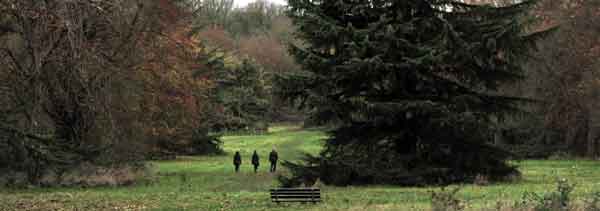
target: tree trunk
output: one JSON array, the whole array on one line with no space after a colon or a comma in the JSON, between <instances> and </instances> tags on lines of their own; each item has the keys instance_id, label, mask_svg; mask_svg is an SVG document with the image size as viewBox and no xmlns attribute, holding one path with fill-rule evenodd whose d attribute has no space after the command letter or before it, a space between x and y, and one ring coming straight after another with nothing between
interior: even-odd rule
<instances>
[{"instance_id":1,"label":"tree trunk","mask_svg":"<svg viewBox=\"0 0 600 211\"><path fill-rule=\"evenodd\" d=\"M587 157L592 158L596 158L597 154L597 127L593 125L592 125L588 131L587 140Z\"/></svg>"},{"instance_id":2,"label":"tree trunk","mask_svg":"<svg viewBox=\"0 0 600 211\"><path fill-rule=\"evenodd\" d=\"M600 151L599 148L600 147L598 141L600 129L600 122L598 118L599 114L595 108L596 100L594 98L592 100L588 114L588 125L589 127L586 144L587 144L587 157L594 159L597 158ZM593 96L597 96L596 92Z\"/></svg>"},{"instance_id":3,"label":"tree trunk","mask_svg":"<svg viewBox=\"0 0 600 211\"><path fill-rule=\"evenodd\" d=\"M504 141L503 130L500 126L501 119L498 117L493 115L492 120L495 124L496 129L494 132L493 143L495 146L499 146L504 144Z\"/></svg>"},{"instance_id":4,"label":"tree trunk","mask_svg":"<svg viewBox=\"0 0 600 211\"><path fill-rule=\"evenodd\" d=\"M579 157L585 157L588 155L588 151L587 146L588 146L589 124L589 109L579 110L576 118L573 125L567 128L566 141L569 150L572 155Z\"/></svg>"},{"instance_id":5,"label":"tree trunk","mask_svg":"<svg viewBox=\"0 0 600 211\"><path fill-rule=\"evenodd\" d=\"M494 133L494 145L499 146L504 144L504 140L502 131L500 130L499 130Z\"/></svg>"}]
</instances>

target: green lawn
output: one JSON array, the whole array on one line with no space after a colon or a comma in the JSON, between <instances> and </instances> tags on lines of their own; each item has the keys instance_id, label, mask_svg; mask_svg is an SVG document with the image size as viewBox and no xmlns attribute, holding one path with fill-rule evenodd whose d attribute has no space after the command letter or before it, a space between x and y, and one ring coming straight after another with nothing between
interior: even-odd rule
<instances>
[{"instance_id":1,"label":"green lawn","mask_svg":"<svg viewBox=\"0 0 600 211\"><path fill-rule=\"evenodd\" d=\"M317 153L325 134L318 130L302 130L293 126L280 126L271 128L269 134L258 136L224 136L224 148L228 154L224 156L180 157L174 161L153 162L157 177L156 182L145 185L141 184L130 187L82 188L36 188L24 190L0 190L0 210L193 210L424 210L428 209L430 192L439 188L406 188L389 186L343 187L322 186L323 202L316 205L310 204L274 204L269 201L268 188L277 186L276 175L268 173L267 154L273 147L277 149L281 159L296 160L302 152ZM509 184L497 184L485 186L463 185L458 196L468 201L470 210L477 210L483 207L492 207L497 200L518 200L526 191L545 192L555 189L557 178L567 178L576 185L574 196L578 197L587 196L600 188L600 164L595 161L543 161L531 160L518 163L524 175L521 181ZM243 158L243 167L241 173L234 173L232 165L232 151L241 151ZM253 150L257 150L261 156L262 165L259 173L253 173L249 160Z\"/></svg>"}]
</instances>

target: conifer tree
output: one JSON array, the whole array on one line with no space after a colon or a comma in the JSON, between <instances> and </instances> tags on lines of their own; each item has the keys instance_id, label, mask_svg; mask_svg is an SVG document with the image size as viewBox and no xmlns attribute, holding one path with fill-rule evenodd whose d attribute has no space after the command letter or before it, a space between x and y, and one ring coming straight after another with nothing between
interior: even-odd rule
<instances>
[{"instance_id":1,"label":"conifer tree","mask_svg":"<svg viewBox=\"0 0 600 211\"><path fill-rule=\"evenodd\" d=\"M522 63L527 59L537 39L547 32L530 33L525 28L531 19L526 15L535 1L527 1L504 7L495 7L487 5L471 5L455 0L289 0L289 14L298 29L297 37L305 42L300 46L291 46L291 52L306 72L282 77L283 95L301 102L313 110L313 118L323 122L334 121L339 124L330 133L323 150L318 156L307 155L303 163L284 163L292 171L292 176L279 178L285 186L318 176L324 183L337 185L358 184L390 184L405 185L442 184L472 180L478 175L485 175L492 181L519 173L516 168L508 163L509 153L489 144L494 131L494 118L519 110L517 105L528 100L499 94L497 88L523 78Z\"/></svg>"},{"instance_id":2,"label":"conifer tree","mask_svg":"<svg viewBox=\"0 0 600 211\"><path fill-rule=\"evenodd\" d=\"M219 115L222 120L217 124L215 129L238 130L248 129L255 130L259 130L266 128L265 117L268 110L268 98L267 87L265 84L265 78L264 69L254 61L248 58L243 58L238 66L224 68L218 72L220 79L219 84L216 88L216 93L217 97L216 102L222 106L222 111Z\"/></svg>"}]
</instances>

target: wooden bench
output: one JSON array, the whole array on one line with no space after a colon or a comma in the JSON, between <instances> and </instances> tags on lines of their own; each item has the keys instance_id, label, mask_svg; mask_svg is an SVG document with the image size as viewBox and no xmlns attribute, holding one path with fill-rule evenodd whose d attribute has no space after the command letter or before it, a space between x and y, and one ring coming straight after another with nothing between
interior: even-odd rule
<instances>
[{"instance_id":1,"label":"wooden bench","mask_svg":"<svg viewBox=\"0 0 600 211\"><path fill-rule=\"evenodd\" d=\"M275 189L270 189L271 196L272 202L280 203L281 202L311 202L315 203L321 201L320 192L320 188L277 188Z\"/></svg>"}]
</instances>

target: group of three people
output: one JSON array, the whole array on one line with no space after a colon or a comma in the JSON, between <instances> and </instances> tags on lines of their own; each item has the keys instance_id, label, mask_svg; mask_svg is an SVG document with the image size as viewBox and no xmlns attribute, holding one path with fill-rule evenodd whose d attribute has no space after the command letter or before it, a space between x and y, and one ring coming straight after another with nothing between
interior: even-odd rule
<instances>
[{"instance_id":1,"label":"group of three people","mask_svg":"<svg viewBox=\"0 0 600 211\"><path fill-rule=\"evenodd\" d=\"M274 148L269 154L269 160L271 165L269 171L271 172L275 172L276 170L277 163L278 157L278 153L277 153ZM235 171L238 172L242 162L241 156L238 150L236 152L233 159L233 163L235 167ZM254 167L254 172L257 172L258 168L260 164L260 159L255 149L251 159L252 160L252 164Z\"/></svg>"}]
</instances>

